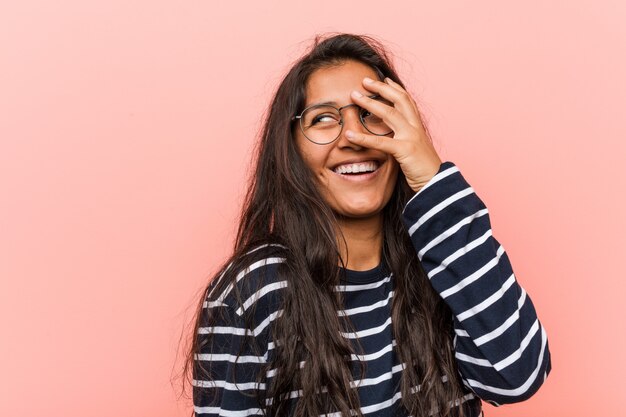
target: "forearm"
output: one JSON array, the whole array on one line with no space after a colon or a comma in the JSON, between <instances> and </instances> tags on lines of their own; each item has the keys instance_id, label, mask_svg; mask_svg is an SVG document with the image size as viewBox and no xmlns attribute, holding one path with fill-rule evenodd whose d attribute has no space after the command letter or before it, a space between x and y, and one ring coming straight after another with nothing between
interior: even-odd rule
<instances>
[{"instance_id":1,"label":"forearm","mask_svg":"<svg viewBox=\"0 0 626 417\"><path fill-rule=\"evenodd\" d=\"M423 267L433 287L450 307L454 315L455 333L455 353L460 371L465 383L484 399L499 403L520 401L529 397L538 389L550 369L550 359L546 336L529 296L518 283L505 250L493 235L488 210L454 164L445 161L438 172L408 203L404 212L404 220Z\"/></svg>"}]
</instances>

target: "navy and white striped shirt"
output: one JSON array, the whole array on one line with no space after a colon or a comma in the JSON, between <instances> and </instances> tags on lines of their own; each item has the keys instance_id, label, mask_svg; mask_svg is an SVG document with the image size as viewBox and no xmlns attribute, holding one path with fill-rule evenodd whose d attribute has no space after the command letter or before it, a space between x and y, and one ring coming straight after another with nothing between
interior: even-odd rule
<instances>
[{"instance_id":1,"label":"navy and white striped shirt","mask_svg":"<svg viewBox=\"0 0 626 417\"><path fill-rule=\"evenodd\" d=\"M525 400L535 393L543 383L551 368L547 337L528 295L518 283L505 250L492 234L488 210L453 162L443 162L437 174L405 205L403 220L424 269L433 287L453 312L455 357L467 394L458 400L473 417L481 415L481 399L497 405ZM207 315L220 309L227 321L199 329L200 340L211 332L215 342L196 353L196 361L211 361L212 381L193 379L195 415L240 417L263 414L263 409L250 394L256 390L264 391L273 374L270 369L258 384L256 378L262 365L271 362L274 345L270 324L281 314L279 293L288 283L277 278L276 268L286 260L278 256L267 256L251 264L237 275L237 286L245 289L243 306L235 301L231 287L205 301L201 324L206 322ZM403 365L396 354L391 322L391 306L394 294L394 277L382 263L369 271L345 270L345 280L335 290L343 292L344 308L338 314L349 318L356 331L341 334L351 340L359 340L361 355L352 354L352 361L366 361L365 378L352 382L359 395L362 414L372 416L407 415L401 408L400 379ZM245 352L235 361L244 338L255 338L256 345L264 347L265 352ZM256 320L255 328L246 328L242 315L254 306ZM262 271L264 276L263 285L257 289L255 284ZM295 402L299 394L296 389L292 394Z\"/></svg>"}]
</instances>

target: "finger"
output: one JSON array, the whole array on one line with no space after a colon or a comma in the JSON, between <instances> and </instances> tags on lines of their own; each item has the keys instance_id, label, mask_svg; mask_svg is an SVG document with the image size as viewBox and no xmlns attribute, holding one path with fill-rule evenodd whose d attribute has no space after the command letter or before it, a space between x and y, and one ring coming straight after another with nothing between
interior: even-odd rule
<instances>
[{"instance_id":1,"label":"finger","mask_svg":"<svg viewBox=\"0 0 626 417\"><path fill-rule=\"evenodd\" d=\"M424 120L422 113L419 108L414 98L407 92L410 100L414 108L415 113L417 116L417 120L415 120L416 124L415 125L423 131L430 140L430 136L428 133L426 128L425 128L423 120ZM385 82L397 89L401 91L406 91L402 86L390 78L386 76Z\"/></svg>"},{"instance_id":2,"label":"finger","mask_svg":"<svg viewBox=\"0 0 626 417\"><path fill-rule=\"evenodd\" d=\"M376 92L385 99L392 102L395 108L397 108L400 112L411 124L415 125L418 121L417 109L415 104L409 94L397 84L395 87L385 82L377 81L365 78L363 84L367 89Z\"/></svg>"},{"instance_id":3,"label":"finger","mask_svg":"<svg viewBox=\"0 0 626 417\"><path fill-rule=\"evenodd\" d=\"M371 79L366 77L363 81L363 85L369 90L378 93L383 98L391 102L394 108L398 109L400 113L404 115L407 120L411 119L410 115L413 108L412 103L403 97L404 93L383 82Z\"/></svg>"},{"instance_id":4,"label":"finger","mask_svg":"<svg viewBox=\"0 0 626 417\"><path fill-rule=\"evenodd\" d=\"M391 106L379 101L366 96L355 90L351 95L352 100L361 107L369 111L382 119L394 132L404 128L410 127L408 121L398 108Z\"/></svg>"},{"instance_id":5,"label":"finger","mask_svg":"<svg viewBox=\"0 0 626 417\"><path fill-rule=\"evenodd\" d=\"M393 137L372 135L355 132L351 130L346 130L346 136L349 141L364 147L379 150L394 156L398 154L400 142L393 139Z\"/></svg>"},{"instance_id":6,"label":"finger","mask_svg":"<svg viewBox=\"0 0 626 417\"><path fill-rule=\"evenodd\" d=\"M418 115L419 117L419 109L416 102L412 96L401 85L395 82L395 81L388 77L387 76L384 80L384 81L393 88L401 92L405 92L408 96L414 110Z\"/></svg>"}]
</instances>

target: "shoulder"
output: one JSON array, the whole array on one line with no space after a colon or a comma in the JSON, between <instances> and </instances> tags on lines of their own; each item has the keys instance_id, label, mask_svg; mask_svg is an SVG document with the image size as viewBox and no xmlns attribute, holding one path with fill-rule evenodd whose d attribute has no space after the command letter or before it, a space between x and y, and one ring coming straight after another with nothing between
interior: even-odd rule
<instances>
[{"instance_id":1,"label":"shoulder","mask_svg":"<svg viewBox=\"0 0 626 417\"><path fill-rule=\"evenodd\" d=\"M285 273L288 251L286 247L277 243L267 243L252 246L237 255L233 255L227 263L216 275L209 286L205 301L205 306L210 307L219 306L228 307L238 315L243 316L251 310L256 310L259 306L264 306L263 310L273 309L279 302L277 296L282 288L286 287Z\"/></svg>"}]
</instances>

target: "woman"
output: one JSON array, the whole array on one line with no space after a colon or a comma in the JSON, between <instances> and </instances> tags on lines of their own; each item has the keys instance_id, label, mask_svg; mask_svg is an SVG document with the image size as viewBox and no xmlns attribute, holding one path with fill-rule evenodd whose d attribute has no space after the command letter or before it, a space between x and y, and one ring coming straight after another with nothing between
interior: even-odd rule
<instances>
[{"instance_id":1,"label":"woman","mask_svg":"<svg viewBox=\"0 0 626 417\"><path fill-rule=\"evenodd\" d=\"M433 147L414 100L408 95L381 44L368 37L343 34L317 40L309 52L296 62L280 84L269 109L257 150L256 171L249 186L233 254L208 286L198 313L193 343L186 369L193 371L193 394L195 415L247 416L251 415L288 416L349 415L378 416L481 415L481 398L496 405L521 401L536 392L550 371L550 356L545 333L529 297L518 284L505 251L491 233L489 212L453 162L442 162Z\"/></svg>"}]
</instances>

